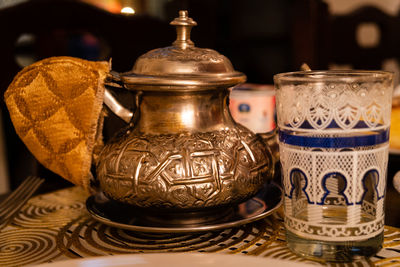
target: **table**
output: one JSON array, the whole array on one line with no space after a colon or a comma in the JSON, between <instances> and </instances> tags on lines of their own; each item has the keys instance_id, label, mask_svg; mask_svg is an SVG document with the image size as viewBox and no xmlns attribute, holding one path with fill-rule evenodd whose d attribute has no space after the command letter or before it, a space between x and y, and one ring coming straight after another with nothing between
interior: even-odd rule
<instances>
[{"instance_id":1,"label":"table","mask_svg":"<svg viewBox=\"0 0 400 267\"><path fill-rule=\"evenodd\" d=\"M251 256L267 257L297 261L307 261L291 253L286 247L281 210L262 220L235 228L211 232L187 234L154 234L135 232L109 227L95 220L90 216L85 207L85 201L88 196L80 187L73 187L39 195L31 199L14 219L12 223L0 232L0 266L21 266L77 258L129 253L180 252L191 252L245 254ZM385 235L384 248L375 256L369 259L345 264L332 264L316 263L320 265L341 266L392 266L400 265L400 228L385 226Z\"/></svg>"}]
</instances>

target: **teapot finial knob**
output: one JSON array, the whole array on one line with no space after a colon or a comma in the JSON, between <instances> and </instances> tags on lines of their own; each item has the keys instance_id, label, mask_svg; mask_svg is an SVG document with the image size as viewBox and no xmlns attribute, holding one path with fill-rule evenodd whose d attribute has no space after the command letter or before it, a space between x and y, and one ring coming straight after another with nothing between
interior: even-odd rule
<instances>
[{"instance_id":1,"label":"teapot finial knob","mask_svg":"<svg viewBox=\"0 0 400 267\"><path fill-rule=\"evenodd\" d=\"M190 35L191 29L192 27L197 25L197 24L192 18L188 17L188 11L184 10L180 10L182 11L179 11L179 17L174 19L170 24L171 25L176 26L177 38L174 42L173 45L182 49L186 49L188 47L193 47L194 43L190 40Z\"/></svg>"}]
</instances>

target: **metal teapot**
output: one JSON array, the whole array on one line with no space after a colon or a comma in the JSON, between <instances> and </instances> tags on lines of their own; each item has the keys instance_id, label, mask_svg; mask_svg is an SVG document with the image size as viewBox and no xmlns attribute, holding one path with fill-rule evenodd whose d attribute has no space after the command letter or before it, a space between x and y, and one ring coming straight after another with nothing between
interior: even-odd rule
<instances>
[{"instance_id":1,"label":"metal teapot","mask_svg":"<svg viewBox=\"0 0 400 267\"><path fill-rule=\"evenodd\" d=\"M262 138L233 120L229 111L229 88L246 80L246 76L242 73L235 71L227 58L213 50L197 48L190 39L191 28L197 23L188 17L187 11L179 11L179 18L174 19L170 24L176 26L177 38L172 46L153 50L139 57L131 71L123 74L111 73L109 83L118 83L128 90L136 91L136 110L132 112L122 107L107 90L104 101L114 113L130 124L106 144L99 157L96 168L97 178L103 191L109 198L147 210L189 212L210 210L214 211L229 205L242 202L254 196L268 180L272 179L274 168L273 154Z\"/></svg>"}]
</instances>

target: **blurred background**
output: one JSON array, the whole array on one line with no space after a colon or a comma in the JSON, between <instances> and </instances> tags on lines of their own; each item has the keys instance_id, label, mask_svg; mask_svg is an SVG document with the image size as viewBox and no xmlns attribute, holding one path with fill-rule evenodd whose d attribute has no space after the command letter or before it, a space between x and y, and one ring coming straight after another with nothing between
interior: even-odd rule
<instances>
[{"instance_id":1,"label":"blurred background","mask_svg":"<svg viewBox=\"0 0 400 267\"><path fill-rule=\"evenodd\" d=\"M0 0L0 85L2 96L18 70L38 60L52 56L71 56L92 60L112 60L113 69L122 72L130 70L137 57L151 49L168 46L175 40L175 29L168 24L182 9L189 10L189 16L199 23L192 31L191 38L197 47L212 48L229 58L236 69L246 74L250 83L272 84L273 75L282 72L298 70L304 61L313 69L331 69L346 68L391 70L396 73L395 86L399 84L400 36L400 0L194 0ZM36 174L47 177L56 175L49 173L35 160L16 135L3 100L1 103L1 112L0 153L0 194L14 188L28 175ZM70 185L65 180L51 177L42 190Z\"/></svg>"}]
</instances>

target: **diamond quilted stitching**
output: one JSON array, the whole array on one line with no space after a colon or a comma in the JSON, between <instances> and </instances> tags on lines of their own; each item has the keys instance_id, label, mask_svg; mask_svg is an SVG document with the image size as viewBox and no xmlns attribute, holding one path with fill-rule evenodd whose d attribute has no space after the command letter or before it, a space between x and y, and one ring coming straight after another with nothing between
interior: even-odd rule
<instances>
[{"instance_id":1,"label":"diamond quilted stitching","mask_svg":"<svg viewBox=\"0 0 400 267\"><path fill-rule=\"evenodd\" d=\"M79 96L83 93L88 89L87 84L96 84L99 77L95 71L91 70L84 66L75 62L69 61L60 66L57 66L57 68L49 68L48 71L49 75L57 78L56 82L57 86L49 87L49 91L50 90L61 99L66 100L73 99ZM68 87L63 86L68 83Z\"/></svg>"},{"instance_id":2,"label":"diamond quilted stitching","mask_svg":"<svg viewBox=\"0 0 400 267\"><path fill-rule=\"evenodd\" d=\"M18 121L19 123L18 125L14 125L16 129L16 130L20 135L21 136L25 136L31 127L32 121L28 119L21 113L19 108L18 108L15 100L13 96L12 96L7 99L7 102L9 106L9 111L13 116L14 120Z\"/></svg>"},{"instance_id":3,"label":"diamond quilted stitching","mask_svg":"<svg viewBox=\"0 0 400 267\"><path fill-rule=\"evenodd\" d=\"M68 119L74 126L85 134L88 134L88 132L91 128L91 124L93 123L93 116L92 112L88 112L82 113L80 111L83 106L88 106L91 102L95 96L95 92L93 89L89 89L79 96L73 99L64 104L64 107L67 112ZM86 109L89 109L90 105L89 107Z\"/></svg>"},{"instance_id":4,"label":"diamond quilted stitching","mask_svg":"<svg viewBox=\"0 0 400 267\"><path fill-rule=\"evenodd\" d=\"M41 121L46 119L50 116L54 114L60 106L59 100L48 88L48 83L46 77L43 73L39 73L36 77L31 84L24 87L13 96L16 102L18 108L23 115L27 118L34 121ZM39 85L42 90L36 90Z\"/></svg>"},{"instance_id":5,"label":"diamond quilted stitching","mask_svg":"<svg viewBox=\"0 0 400 267\"><path fill-rule=\"evenodd\" d=\"M62 150L61 148L67 140L68 141L73 140L78 138L79 140L83 136L79 130L79 129L75 128L73 124L69 120L66 112L64 108L60 108L55 114L45 121L41 123L40 132L44 139L49 145L51 150L57 153Z\"/></svg>"},{"instance_id":6,"label":"diamond quilted stitching","mask_svg":"<svg viewBox=\"0 0 400 267\"><path fill-rule=\"evenodd\" d=\"M52 159L52 153L45 147L42 144L39 140L35 131L31 130L32 131L28 131L23 140L26 145L32 153L35 151L41 151L41 153L39 153L35 154L35 157L41 162L47 161Z\"/></svg>"},{"instance_id":7,"label":"diamond quilted stitching","mask_svg":"<svg viewBox=\"0 0 400 267\"><path fill-rule=\"evenodd\" d=\"M81 166L81 162L83 161L87 161L90 156L87 152L87 147L85 142L81 141L80 143L75 146L72 150L65 154L65 161L63 161L63 164L68 167L64 172L68 174L72 178L70 178L72 182L76 184L80 181L75 178L85 176L87 175L86 170L84 170Z\"/></svg>"},{"instance_id":8,"label":"diamond quilted stitching","mask_svg":"<svg viewBox=\"0 0 400 267\"><path fill-rule=\"evenodd\" d=\"M104 92L103 81L110 66L105 62L92 62L70 57L54 57L37 62L23 69L14 79L5 93L5 100L17 133L31 152L44 166L68 180L87 189L89 185L90 169L93 148L96 143L97 131L101 131L101 127L96 127L100 117Z\"/></svg>"}]
</instances>

